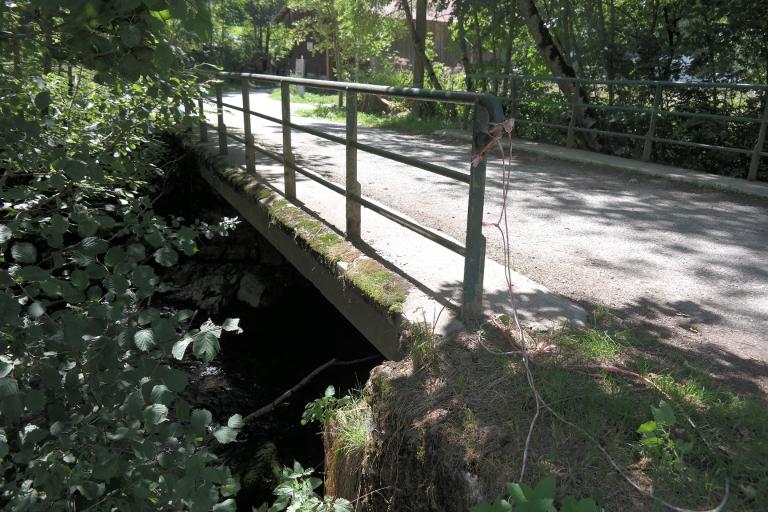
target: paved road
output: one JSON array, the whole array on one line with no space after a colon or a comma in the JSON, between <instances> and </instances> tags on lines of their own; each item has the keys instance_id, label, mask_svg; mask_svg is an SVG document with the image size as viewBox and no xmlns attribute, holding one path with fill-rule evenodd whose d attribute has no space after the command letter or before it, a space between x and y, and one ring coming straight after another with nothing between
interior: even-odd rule
<instances>
[{"instance_id":1,"label":"paved road","mask_svg":"<svg viewBox=\"0 0 768 512\"><path fill-rule=\"evenodd\" d=\"M621 317L643 324L649 333L692 355L705 355L717 372L748 374L759 383L768 382L768 243L768 201L727 193L716 192L654 178L588 165L534 157L521 153L514 156L514 175L508 209L511 226L512 252L516 269L552 290L587 305L605 305ZM359 177L364 193L458 239L464 240L467 187L439 176L360 152ZM468 143L424 136L407 135L379 129L359 129L360 141L457 169L468 169L469 149ZM293 131L294 152L303 164L343 185L344 149L337 144ZM500 208L500 165L489 163L486 219L495 220ZM254 117L252 121L257 139L279 148L282 141L280 127ZM280 105L264 92L253 92L251 108L279 117ZM343 124L299 118L293 120L343 136ZM488 255L501 262L502 246L496 233L488 229ZM238 124L240 114L232 111L227 124ZM240 105L237 94L224 100ZM307 106L293 105L294 112Z\"/></svg>"}]
</instances>

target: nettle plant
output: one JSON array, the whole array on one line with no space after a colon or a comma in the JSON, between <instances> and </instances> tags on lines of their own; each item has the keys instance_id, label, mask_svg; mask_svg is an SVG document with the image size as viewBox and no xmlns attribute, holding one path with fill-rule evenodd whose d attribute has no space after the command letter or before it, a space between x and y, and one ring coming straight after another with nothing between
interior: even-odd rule
<instances>
[{"instance_id":1,"label":"nettle plant","mask_svg":"<svg viewBox=\"0 0 768 512\"><path fill-rule=\"evenodd\" d=\"M689 441L674 440L672 433L677 423L677 418L672 407L667 401L661 400L658 407L650 407L654 419L640 425L637 430L641 437L640 442L641 452L652 458L670 466L677 471L683 471L685 467L683 456L691 451L695 445Z\"/></svg>"},{"instance_id":2,"label":"nettle plant","mask_svg":"<svg viewBox=\"0 0 768 512\"><path fill-rule=\"evenodd\" d=\"M555 505L556 483L554 477L548 476L543 478L532 488L525 484L517 483L508 483L506 487L507 497L499 498L491 504L484 503L473 506L470 512L604 512L591 497L578 500L569 496L563 498L560 507Z\"/></svg>"}]
</instances>

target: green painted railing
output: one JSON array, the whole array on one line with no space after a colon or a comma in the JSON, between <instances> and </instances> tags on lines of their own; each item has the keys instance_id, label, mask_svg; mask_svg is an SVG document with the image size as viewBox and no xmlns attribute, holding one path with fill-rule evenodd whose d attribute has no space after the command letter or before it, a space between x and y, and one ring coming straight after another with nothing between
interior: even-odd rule
<instances>
[{"instance_id":1,"label":"green painted railing","mask_svg":"<svg viewBox=\"0 0 768 512\"><path fill-rule=\"evenodd\" d=\"M507 110L520 126L534 126L554 129L566 132L566 146L571 147L575 145L575 133L590 133L600 137L630 139L642 144L642 161L653 160L654 144L677 146L743 155L749 158L746 176L748 180L756 180L762 157L768 157L768 153L764 149L768 126L768 86L760 84L746 84L711 82L676 82L672 81L591 79L564 77L485 74L469 75L483 87L493 90L501 89L500 98ZM745 129L743 133L751 133L753 143L752 147L739 147L735 145L711 144L700 141L658 136L658 121L667 118L682 118L687 120L716 122L725 129L729 123L753 125L754 129ZM751 115L734 115L666 108L664 99L666 95L673 96L684 90L703 90L717 94L718 91L737 91L743 95L749 95L752 103L759 106ZM578 126L575 120L577 110L586 108L611 113L638 114L646 117L644 123L636 123L641 130L631 133L626 131ZM568 115L569 123L550 122L521 115L520 110L530 105L559 107L564 115ZM559 83L573 83L586 89L591 103L585 103L575 98L564 100L557 89ZM633 88L638 100L636 104L616 104L606 101L610 88ZM526 96L526 91L540 91L535 97ZM547 87L552 94L541 94ZM621 124L608 121L608 125L613 126ZM548 100L548 95L560 101ZM686 130L695 135L696 129ZM639 101L644 95L648 101ZM714 110L718 105L710 105Z\"/></svg>"},{"instance_id":2,"label":"green painted railing","mask_svg":"<svg viewBox=\"0 0 768 512\"><path fill-rule=\"evenodd\" d=\"M494 125L503 121L502 107L498 98L489 94L409 88L398 88L373 85L244 73L218 72L214 76L223 80L235 80L241 83L242 107L224 102L221 81L216 86L217 124L201 123L200 134L202 141L207 141L207 127L217 130L220 155L227 155L229 138L245 145L247 170L255 173L255 152L283 164L285 197L290 200L296 200L296 172L346 197L346 237L352 240L359 240L361 235L361 207L365 207L465 257L462 294L462 313L465 318L477 318L482 311L483 280L486 244L482 229L486 173L485 157L467 172L459 171L362 143L357 140L357 103L359 94L409 98L415 100L474 106L473 139L473 154L477 155L492 140L488 130ZM466 238L465 245L394 210L362 194L361 186L357 178L357 154L358 150L412 166L469 185ZM340 91L346 94L346 135L341 137L292 122L290 115L290 85L301 85L321 89ZM346 177L344 186L337 184L310 170L296 164L291 141L293 129L346 146ZM279 84L281 92L282 116L278 118L251 110L250 103L251 82ZM251 115L283 126L283 151L279 154L256 145L251 128ZM224 121L224 108L242 111L244 138L228 131ZM203 99L199 99L198 108L203 112Z\"/></svg>"}]
</instances>

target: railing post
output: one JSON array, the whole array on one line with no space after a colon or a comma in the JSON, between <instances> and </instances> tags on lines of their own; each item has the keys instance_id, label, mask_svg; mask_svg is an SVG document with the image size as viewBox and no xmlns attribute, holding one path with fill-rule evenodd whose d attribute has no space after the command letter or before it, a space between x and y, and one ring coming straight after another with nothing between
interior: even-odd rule
<instances>
[{"instance_id":1,"label":"railing post","mask_svg":"<svg viewBox=\"0 0 768 512\"><path fill-rule=\"evenodd\" d=\"M661 84L657 83L655 87L654 100L649 122L649 127L644 140L644 145L642 157L642 161L650 161L653 144L653 139L655 136L655 128L659 110L661 106L662 92Z\"/></svg>"},{"instance_id":2,"label":"railing post","mask_svg":"<svg viewBox=\"0 0 768 512\"><path fill-rule=\"evenodd\" d=\"M206 121L204 107L203 99L199 97L198 102L198 113L201 117L201 121L199 123L199 128L200 138L201 142L208 142L208 134Z\"/></svg>"},{"instance_id":3,"label":"railing post","mask_svg":"<svg viewBox=\"0 0 768 512\"><path fill-rule=\"evenodd\" d=\"M217 120L219 147L219 155L227 155L228 151L227 143L226 128L224 121L222 84L217 82L216 87Z\"/></svg>"},{"instance_id":4,"label":"railing post","mask_svg":"<svg viewBox=\"0 0 768 512\"><path fill-rule=\"evenodd\" d=\"M361 193L361 187L357 175L357 149L353 144L357 139L357 93L352 90L347 90L346 143L346 234L348 239L357 240L361 238L361 207L357 199Z\"/></svg>"},{"instance_id":5,"label":"railing post","mask_svg":"<svg viewBox=\"0 0 768 512\"><path fill-rule=\"evenodd\" d=\"M768 88L764 92L764 108L757 139L752 155L747 179L754 182L757 178L758 169L761 157L760 153L762 152L765 144L766 132L768 129Z\"/></svg>"},{"instance_id":6,"label":"railing post","mask_svg":"<svg viewBox=\"0 0 768 512\"><path fill-rule=\"evenodd\" d=\"M293 167L294 163L294 159L292 149L290 119L291 119L290 106L290 84L286 82L281 82L281 91L283 143L284 175L284 183L285 197L290 200L296 199L296 174Z\"/></svg>"},{"instance_id":7,"label":"railing post","mask_svg":"<svg viewBox=\"0 0 768 512\"><path fill-rule=\"evenodd\" d=\"M242 78L242 98L244 131L245 139L245 155L246 171L249 173L255 173L255 161L254 140L251 128L250 99L249 82L247 78Z\"/></svg>"},{"instance_id":8,"label":"railing post","mask_svg":"<svg viewBox=\"0 0 768 512\"><path fill-rule=\"evenodd\" d=\"M575 89L571 113L570 119L568 127L567 136L566 147L572 148L575 144L575 127L576 109L579 108L579 97L578 93L579 87L579 83L577 80L575 83Z\"/></svg>"},{"instance_id":9,"label":"railing post","mask_svg":"<svg viewBox=\"0 0 768 512\"><path fill-rule=\"evenodd\" d=\"M482 231L486 174L486 157L470 168L470 181L467 218L466 247L461 313L463 318L470 320L479 318L482 313L483 288L486 241ZM484 101L475 102L473 125L473 135L472 158L480 153L492 139L489 133L489 128L495 123L503 122L503 111L498 98L490 95L485 95Z\"/></svg>"}]
</instances>

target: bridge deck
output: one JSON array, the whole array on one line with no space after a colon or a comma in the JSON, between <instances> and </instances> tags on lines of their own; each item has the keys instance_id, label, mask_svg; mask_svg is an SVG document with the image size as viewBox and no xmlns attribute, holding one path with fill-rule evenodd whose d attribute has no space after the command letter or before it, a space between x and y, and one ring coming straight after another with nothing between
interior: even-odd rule
<instances>
[{"instance_id":1,"label":"bridge deck","mask_svg":"<svg viewBox=\"0 0 768 512\"><path fill-rule=\"evenodd\" d=\"M622 316L646 322L651 332L686 349L736 363L752 360L764 369L768 354L765 333L768 329L768 269L764 253L768 239L768 207L765 201L585 164L530 157L517 153L509 210L514 267L543 286L517 274L516 292L528 321L581 320L581 309L551 293L548 288L582 303L604 304ZM462 241L465 227L467 186L361 152L358 157L362 192ZM461 258L369 212L363 212L363 238L379 256L438 296L457 302L461 278ZM362 128L359 137L360 141L464 171L469 158L469 143ZM293 131L294 152L299 162L338 183L344 183L344 147ZM344 198L307 180L299 180L298 197L328 223L344 229ZM490 262L486 271L486 304L488 311L501 311L505 304L501 265ZM489 161L486 201L487 220L496 219L500 206L500 166ZM252 117L256 141L279 150L282 138L280 126ZM251 100L251 109L280 117L280 105L263 91L254 91ZM256 171L278 187L282 187L282 168L274 162L259 158ZM294 121L343 136L344 125L294 117ZM493 230L487 229L488 255L492 261L502 261L502 245ZM233 111L226 113L226 124L233 129L242 126L242 113ZM231 157L241 162L243 157L238 144L231 144ZM226 96L226 103L241 105L238 93ZM294 111L307 107L294 104Z\"/></svg>"}]
</instances>

